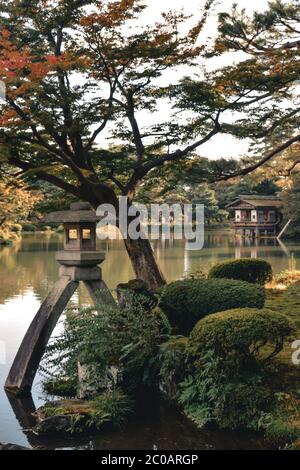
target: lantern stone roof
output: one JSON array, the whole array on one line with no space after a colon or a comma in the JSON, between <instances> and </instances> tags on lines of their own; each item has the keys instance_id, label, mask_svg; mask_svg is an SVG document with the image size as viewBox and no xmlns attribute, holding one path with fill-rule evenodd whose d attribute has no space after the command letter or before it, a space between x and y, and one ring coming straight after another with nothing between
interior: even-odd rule
<instances>
[{"instance_id":1,"label":"lantern stone roof","mask_svg":"<svg viewBox=\"0 0 300 470\"><path fill-rule=\"evenodd\" d=\"M239 209L253 207L253 208L266 207L273 207L278 209L282 207L282 203L281 199L277 196L268 196L246 195L242 195L237 199L230 204L225 207L235 209L236 208Z\"/></svg>"},{"instance_id":2,"label":"lantern stone roof","mask_svg":"<svg viewBox=\"0 0 300 470\"><path fill-rule=\"evenodd\" d=\"M61 211L53 212L48 214L42 219L43 223L95 223L99 221L101 217L97 217L96 212L89 203L83 202L77 202L79 203L74 203L70 205L70 210L66 211Z\"/></svg>"}]
</instances>

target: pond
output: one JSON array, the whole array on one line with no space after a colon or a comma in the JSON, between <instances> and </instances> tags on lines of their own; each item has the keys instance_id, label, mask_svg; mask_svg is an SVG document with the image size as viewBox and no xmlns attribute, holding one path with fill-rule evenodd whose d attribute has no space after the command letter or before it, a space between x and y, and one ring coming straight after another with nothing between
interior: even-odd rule
<instances>
[{"instance_id":1,"label":"pond","mask_svg":"<svg viewBox=\"0 0 300 470\"><path fill-rule=\"evenodd\" d=\"M24 334L43 299L58 277L58 267L53 254L62 247L62 235L49 233L25 234L22 240L13 246L0 248L0 442L6 442L38 448L105 449L172 449L176 450L211 449L260 449L265 445L258 437L248 434L222 432L211 429L199 430L180 413L168 406L159 405L149 413L140 416L123 429L100 436L80 439L60 440L47 439L42 441L27 431L31 424L30 413L44 402L45 398L41 390L41 375L36 376L32 400L21 401L6 395L3 389L5 379ZM300 246L293 242L278 243L270 239L258 241L248 240L242 243L235 240L230 230L224 231L207 231L205 238L205 247L200 251L186 251L184 242L159 240L152 243L160 266L168 281L180 278L186 273L199 269L205 270L218 261L236 257L261 257L271 262L276 273L288 267L290 254L294 254L296 260L300 258ZM106 252L106 259L103 265L103 278L112 290L118 283L128 281L134 275L122 241L101 241L98 248ZM79 305L86 305L89 301L88 293L82 286L70 301Z\"/></svg>"}]
</instances>

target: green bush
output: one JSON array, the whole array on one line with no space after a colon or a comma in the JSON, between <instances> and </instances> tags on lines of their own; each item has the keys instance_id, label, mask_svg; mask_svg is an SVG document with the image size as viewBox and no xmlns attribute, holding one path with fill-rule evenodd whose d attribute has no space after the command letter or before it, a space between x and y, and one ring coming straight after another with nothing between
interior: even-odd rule
<instances>
[{"instance_id":1,"label":"green bush","mask_svg":"<svg viewBox=\"0 0 300 470\"><path fill-rule=\"evenodd\" d=\"M188 351L190 355L201 358L209 349L226 361L237 357L243 366L246 362L251 362L250 357L257 359L261 356L264 361L273 357L281 351L284 344L284 340L290 336L294 330L293 326L288 318L283 314L265 309L258 310L258 309L247 308L243 309L236 309L222 312L211 315L198 322L191 333L188 347ZM265 355L262 351L266 351Z\"/></svg>"},{"instance_id":2,"label":"green bush","mask_svg":"<svg viewBox=\"0 0 300 470\"><path fill-rule=\"evenodd\" d=\"M36 230L36 226L33 224L27 223L22 225L22 231L25 232L35 232Z\"/></svg>"},{"instance_id":3,"label":"green bush","mask_svg":"<svg viewBox=\"0 0 300 470\"><path fill-rule=\"evenodd\" d=\"M216 424L221 428L235 429L240 428L245 428L253 430L258 430L261 417L273 406L273 398L270 389L261 383L261 378L258 374L246 375L243 377L231 377L222 371L222 361L211 353L206 356L206 362L204 367L199 370L197 374L187 377L184 382L180 384L180 391L178 395L178 401L183 407L186 415L191 419L200 427L210 423Z\"/></svg>"},{"instance_id":4,"label":"green bush","mask_svg":"<svg viewBox=\"0 0 300 470\"><path fill-rule=\"evenodd\" d=\"M167 315L174 331L184 335L188 334L200 319L209 314L231 309L247 307L260 308L264 307L265 297L265 291L263 287L240 281L221 279L188 279L174 282L164 287L160 299L160 307Z\"/></svg>"},{"instance_id":5,"label":"green bush","mask_svg":"<svg viewBox=\"0 0 300 470\"><path fill-rule=\"evenodd\" d=\"M272 268L270 264L264 260L260 259L254 259L246 258L244 259L230 260L216 265L212 267L208 275L209 278L223 278L239 280L257 284L264 285L269 282L273 279L273 275Z\"/></svg>"},{"instance_id":6,"label":"green bush","mask_svg":"<svg viewBox=\"0 0 300 470\"><path fill-rule=\"evenodd\" d=\"M69 313L64 323L64 328L60 335L52 339L48 345L41 368L42 372L47 376L76 382L78 378L78 361L93 370L93 374L85 381L87 386L93 387L102 380L108 366L114 366L118 368L123 379L122 384L131 392L135 392L136 389L155 385L153 377L157 372L159 366L157 358L161 341L161 331L165 329L165 325L159 315L152 315L147 311L137 301L133 303L129 298L128 303L122 307L115 305L100 304L95 307L80 310L76 310L75 314Z\"/></svg>"},{"instance_id":7,"label":"green bush","mask_svg":"<svg viewBox=\"0 0 300 470\"><path fill-rule=\"evenodd\" d=\"M293 327L286 316L265 309L261 310L247 308L227 311L211 315L199 321L191 333L187 348L190 376L184 380L180 387L179 400L188 416L192 418L199 426L211 422L225 428L245 428L257 430L265 413L269 412L275 404L275 399L269 387L265 367L266 361L271 359L282 350L284 341L293 331Z\"/></svg>"}]
</instances>

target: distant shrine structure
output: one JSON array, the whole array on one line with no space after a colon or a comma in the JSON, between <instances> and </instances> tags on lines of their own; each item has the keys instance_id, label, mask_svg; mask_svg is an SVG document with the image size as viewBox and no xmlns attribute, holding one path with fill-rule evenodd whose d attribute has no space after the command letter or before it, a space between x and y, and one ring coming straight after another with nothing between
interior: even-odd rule
<instances>
[{"instance_id":1,"label":"distant shrine structure","mask_svg":"<svg viewBox=\"0 0 300 470\"><path fill-rule=\"evenodd\" d=\"M243 195L238 197L235 201L228 205L227 209L234 213L234 217L235 235L248 238L277 237L280 232L283 219L282 210L282 202L278 196L267 196Z\"/></svg>"}]
</instances>

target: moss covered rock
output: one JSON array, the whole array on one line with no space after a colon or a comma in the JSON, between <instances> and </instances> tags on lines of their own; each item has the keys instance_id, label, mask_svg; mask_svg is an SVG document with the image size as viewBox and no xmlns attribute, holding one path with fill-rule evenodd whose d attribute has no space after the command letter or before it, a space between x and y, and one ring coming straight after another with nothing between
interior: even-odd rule
<instances>
[{"instance_id":1,"label":"moss covered rock","mask_svg":"<svg viewBox=\"0 0 300 470\"><path fill-rule=\"evenodd\" d=\"M117 287L117 293L119 305L123 307L129 304L135 304L135 302L143 306L146 310L150 310L155 307L157 303L157 299L153 293L148 289L144 281L138 279L134 279L126 283L120 283Z\"/></svg>"},{"instance_id":2,"label":"moss covered rock","mask_svg":"<svg viewBox=\"0 0 300 470\"><path fill-rule=\"evenodd\" d=\"M52 380L48 380L44 382L43 383L43 387L44 391L50 395L54 395L60 397L66 397L70 398L76 397L77 389L78 385L77 381L70 379L54 379Z\"/></svg>"},{"instance_id":3,"label":"moss covered rock","mask_svg":"<svg viewBox=\"0 0 300 470\"><path fill-rule=\"evenodd\" d=\"M115 426L121 424L132 412L132 404L129 398L120 390L114 390L102 394L92 400L64 400L48 402L36 411L37 424L34 430L37 434L68 434L100 431L108 426Z\"/></svg>"}]
</instances>

